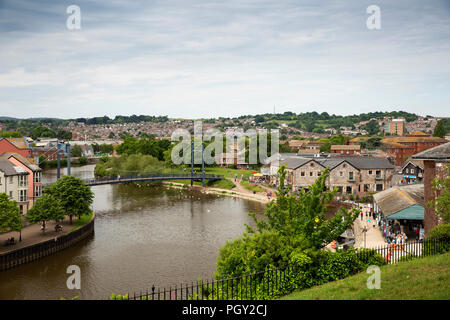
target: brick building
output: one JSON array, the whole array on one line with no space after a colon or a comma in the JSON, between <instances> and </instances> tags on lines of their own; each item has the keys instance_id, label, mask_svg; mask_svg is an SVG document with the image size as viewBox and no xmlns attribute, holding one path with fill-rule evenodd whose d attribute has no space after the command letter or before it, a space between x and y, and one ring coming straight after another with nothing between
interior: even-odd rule
<instances>
[{"instance_id":1,"label":"brick building","mask_svg":"<svg viewBox=\"0 0 450 320\"><path fill-rule=\"evenodd\" d=\"M361 149L360 145L331 145L330 149L330 153L334 154L349 155L360 154L361 150Z\"/></svg>"},{"instance_id":2,"label":"brick building","mask_svg":"<svg viewBox=\"0 0 450 320\"><path fill-rule=\"evenodd\" d=\"M409 135L411 136L397 137L389 137L382 140L385 149L388 154L388 156L393 162L397 166L402 166L405 161L411 156L418 153L423 151L440 145L446 142L446 140L438 137L432 137L428 135Z\"/></svg>"},{"instance_id":3,"label":"brick building","mask_svg":"<svg viewBox=\"0 0 450 320\"><path fill-rule=\"evenodd\" d=\"M432 186L432 181L436 178L443 178L447 176L447 171L445 170L445 166L450 163L450 142L446 143L424 151L412 156L412 160L419 160L424 162L424 197L425 203L433 202L437 195L438 196ZM435 213L434 207L429 206L425 206L424 222L425 234L426 236L433 227L442 222L440 218Z\"/></svg>"},{"instance_id":4,"label":"brick building","mask_svg":"<svg viewBox=\"0 0 450 320\"><path fill-rule=\"evenodd\" d=\"M27 141L23 138L0 138L0 156L5 153L15 153L19 154L23 157L26 158L30 158L31 156L31 149L28 145Z\"/></svg>"}]
</instances>

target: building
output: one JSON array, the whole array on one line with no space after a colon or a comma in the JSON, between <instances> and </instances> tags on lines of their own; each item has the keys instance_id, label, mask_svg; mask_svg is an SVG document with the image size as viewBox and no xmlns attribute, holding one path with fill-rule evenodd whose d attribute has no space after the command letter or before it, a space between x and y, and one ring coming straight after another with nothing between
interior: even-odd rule
<instances>
[{"instance_id":1,"label":"building","mask_svg":"<svg viewBox=\"0 0 450 320\"><path fill-rule=\"evenodd\" d=\"M423 161L424 165L423 179L424 185L424 197L425 203L433 203L435 199L438 195L432 187L432 181L436 178L444 178L448 175L445 166L450 163L450 142L438 146L421 152L411 157L414 160L418 160ZM434 207L430 206L425 207L424 221L425 235L436 225L442 223L441 219L435 213Z\"/></svg>"},{"instance_id":2,"label":"building","mask_svg":"<svg viewBox=\"0 0 450 320\"><path fill-rule=\"evenodd\" d=\"M29 172L28 172L20 166L15 165L6 159L0 157L0 192L8 195L11 200L15 200L19 207L21 214L27 214L29 206L28 191Z\"/></svg>"},{"instance_id":3,"label":"building","mask_svg":"<svg viewBox=\"0 0 450 320\"><path fill-rule=\"evenodd\" d=\"M29 161L25 158L17 154L5 153L2 158L6 159L14 165L22 168L29 173L28 178L28 190L27 195L28 193L29 204L28 209L32 208L36 199L42 196L42 169L37 165Z\"/></svg>"},{"instance_id":4,"label":"building","mask_svg":"<svg viewBox=\"0 0 450 320\"><path fill-rule=\"evenodd\" d=\"M416 235L413 227L422 228L424 221L425 202L424 197L424 184L413 184L415 185L401 186L396 186L373 195L374 203L374 212L381 217L381 229L383 232L385 237L387 237L389 228L394 228L399 229L398 231L403 232L407 235L409 239L414 239Z\"/></svg>"},{"instance_id":5,"label":"building","mask_svg":"<svg viewBox=\"0 0 450 320\"><path fill-rule=\"evenodd\" d=\"M15 153L19 154L23 157L26 158L30 158L31 156L31 149L26 139L24 138L0 138L0 156L5 153Z\"/></svg>"},{"instance_id":6,"label":"building","mask_svg":"<svg viewBox=\"0 0 450 320\"><path fill-rule=\"evenodd\" d=\"M306 140L290 140L288 141L288 145L290 149L290 150L294 152L299 150L302 149L307 142Z\"/></svg>"},{"instance_id":7,"label":"building","mask_svg":"<svg viewBox=\"0 0 450 320\"><path fill-rule=\"evenodd\" d=\"M432 137L428 135L423 135L419 136L390 137L386 138L381 141L388 154L388 156L393 162L397 166L402 166L405 161L410 157L415 154L442 144L446 142L446 140L438 137Z\"/></svg>"},{"instance_id":8,"label":"building","mask_svg":"<svg viewBox=\"0 0 450 320\"><path fill-rule=\"evenodd\" d=\"M334 154L349 155L360 154L361 150L361 149L360 145L331 145L330 149L330 153Z\"/></svg>"},{"instance_id":9,"label":"building","mask_svg":"<svg viewBox=\"0 0 450 320\"><path fill-rule=\"evenodd\" d=\"M417 183L421 183L423 182L423 178L424 166L423 161L410 159L406 161L401 170L402 177L405 184Z\"/></svg>"},{"instance_id":10,"label":"building","mask_svg":"<svg viewBox=\"0 0 450 320\"><path fill-rule=\"evenodd\" d=\"M315 182L325 168L330 168L330 175L327 182L327 187L332 188L337 187L338 193L343 194L363 196L368 193L382 191L390 187L394 169L394 167L386 158L362 157L308 157L296 156L298 157L288 157L283 160L279 160L274 166L278 166L285 163L287 172L286 179L287 184L291 186L292 192L307 187Z\"/></svg>"},{"instance_id":11,"label":"building","mask_svg":"<svg viewBox=\"0 0 450 320\"><path fill-rule=\"evenodd\" d=\"M405 123L406 123L405 119L400 119L392 119L388 124L388 133L391 135L403 136L406 131L406 128Z\"/></svg>"}]
</instances>

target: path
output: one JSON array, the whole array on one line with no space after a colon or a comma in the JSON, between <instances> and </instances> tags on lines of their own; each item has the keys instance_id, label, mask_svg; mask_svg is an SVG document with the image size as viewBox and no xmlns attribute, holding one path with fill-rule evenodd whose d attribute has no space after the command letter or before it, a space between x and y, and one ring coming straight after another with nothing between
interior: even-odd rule
<instances>
[{"instance_id":1,"label":"path","mask_svg":"<svg viewBox=\"0 0 450 320\"><path fill-rule=\"evenodd\" d=\"M58 224L63 225L63 231L55 232L54 226L55 228L56 223L52 221L46 222L46 227L45 234L41 229L41 224L32 224L27 226L22 229L22 240L23 241L19 242L19 232L9 232L0 234L0 254L4 253L18 249L55 238L68 233L75 225L76 217L73 218L73 224L71 225L68 217L63 221ZM11 245L5 246L4 244L6 240L12 236L16 241L16 245Z\"/></svg>"},{"instance_id":2,"label":"path","mask_svg":"<svg viewBox=\"0 0 450 320\"><path fill-rule=\"evenodd\" d=\"M353 225L354 229L355 239L355 247L364 247L364 234L362 231L365 225L368 230L366 233L366 247L371 248L384 246L387 244L384 239L381 233L380 228L376 225L374 228L372 225L373 217L370 217L370 223L367 222L366 214L370 209L364 206L362 210L363 212L363 220L362 222L360 216L356 219Z\"/></svg>"}]
</instances>

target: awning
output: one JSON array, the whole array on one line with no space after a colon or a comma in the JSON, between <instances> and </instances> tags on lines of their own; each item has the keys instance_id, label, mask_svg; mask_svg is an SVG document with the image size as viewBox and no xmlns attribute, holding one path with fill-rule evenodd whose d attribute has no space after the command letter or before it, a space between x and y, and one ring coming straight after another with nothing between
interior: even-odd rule
<instances>
[{"instance_id":1,"label":"awning","mask_svg":"<svg viewBox=\"0 0 450 320\"><path fill-rule=\"evenodd\" d=\"M416 204L395 213L386 217L387 219L396 220L424 220L424 207Z\"/></svg>"}]
</instances>

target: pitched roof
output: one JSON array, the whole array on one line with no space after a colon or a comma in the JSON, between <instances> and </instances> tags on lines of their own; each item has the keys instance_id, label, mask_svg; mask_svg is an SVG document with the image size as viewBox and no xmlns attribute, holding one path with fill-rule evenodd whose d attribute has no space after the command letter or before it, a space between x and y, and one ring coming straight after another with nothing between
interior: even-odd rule
<instances>
[{"instance_id":1,"label":"pitched roof","mask_svg":"<svg viewBox=\"0 0 450 320\"><path fill-rule=\"evenodd\" d=\"M416 154L412 156L412 159L419 160L425 160L446 161L450 161L450 142L447 142L447 143L431 148Z\"/></svg>"},{"instance_id":2,"label":"pitched roof","mask_svg":"<svg viewBox=\"0 0 450 320\"><path fill-rule=\"evenodd\" d=\"M391 215L409 207L416 204L421 206L425 206L424 193L424 184L413 184L415 185L396 186L380 192L373 195L375 201L385 216Z\"/></svg>"},{"instance_id":3,"label":"pitched roof","mask_svg":"<svg viewBox=\"0 0 450 320\"><path fill-rule=\"evenodd\" d=\"M3 158L0 158L0 171L4 172L5 177L6 176L23 175L28 175L29 173L22 168L23 167L15 166L14 164L7 160Z\"/></svg>"},{"instance_id":4,"label":"pitched roof","mask_svg":"<svg viewBox=\"0 0 450 320\"><path fill-rule=\"evenodd\" d=\"M331 145L330 150L360 150L361 148L361 146L359 145Z\"/></svg>"},{"instance_id":5,"label":"pitched roof","mask_svg":"<svg viewBox=\"0 0 450 320\"><path fill-rule=\"evenodd\" d=\"M17 148L22 149L26 149L28 148L24 138L9 138L5 139L7 140L17 147Z\"/></svg>"},{"instance_id":6,"label":"pitched roof","mask_svg":"<svg viewBox=\"0 0 450 320\"><path fill-rule=\"evenodd\" d=\"M426 142L445 142L445 139L439 137L421 136L400 136L396 137L390 137L382 139L382 143L407 143Z\"/></svg>"},{"instance_id":7,"label":"pitched roof","mask_svg":"<svg viewBox=\"0 0 450 320\"><path fill-rule=\"evenodd\" d=\"M310 161L312 161L314 160L310 158L294 157L289 157L281 161L280 159L280 163L282 164L286 164L286 168L294 170Z\"/></svg>"},{"instance_id":8,"label":"pitched roof","mask_svg":"<svg viewBox=\"0 0 450 320\"><path fill-rule=\"evenodd\" d=\"M41 171L42 169L37 165L31 162L30 161L19 154L15 153L7 152L9 153L4 153L1 157L6 158L4 159L9 159L10 157L14 157L24 165L26 166L33 171Z\"/></svg>"}]
</instances>

